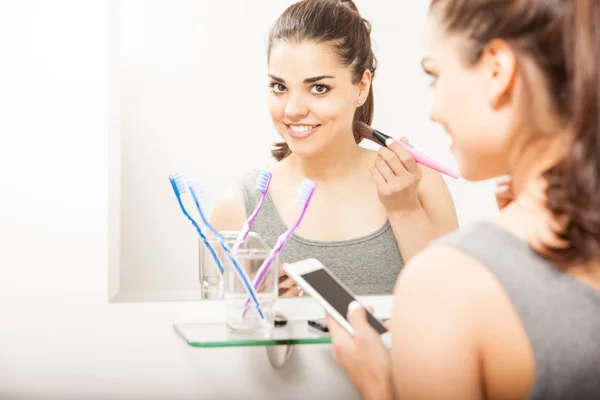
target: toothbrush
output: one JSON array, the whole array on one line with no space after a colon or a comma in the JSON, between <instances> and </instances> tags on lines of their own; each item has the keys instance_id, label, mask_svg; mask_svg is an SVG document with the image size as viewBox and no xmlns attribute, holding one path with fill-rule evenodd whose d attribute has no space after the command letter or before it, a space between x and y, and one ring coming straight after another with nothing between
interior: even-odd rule
<instances>
[{"instance_id":1,"label":"toothbrush","mask_svg":"<svg viewBox=\"0 0 600 400\"><path fill-rule=\"evenodd\" d=\"M187 185L192 195L197 209L204 224L218 240L221 247L225 252L233 264L238 275L245 287L249 295L254 302L261 319L266 319L261 309L257 294L250 282L249 278L243 268L239 264L237 260L233 255L231 250L220 233L210 224L203 211L201 205L201 201L203 197L203 191L198 183L188 182ZM246 307L249 302L246 302Z\"/></svg>"},{"instance_id":2,"label":"toothbrush","mask_svg":"<svg viewBox=\"0 0 600 400\"><path fill-rule=\"evenodd\" d=\"M455 179L459 179L459 174L442 165L428 157L420 153L412 147L385 134L375 129L360 121L354 121L354 130L362 137L384 146L388 147L392 143L392 139L396 141L412 154L416 162L451 177Z\"/></svg>"},{"instance_id":3,"label":"toothbrush","mask_svg":"<svg viewBox=\"0 0 600 400\"><path fill-rule=\"evenodd\" d=\"M258 270L257 274L253 283L255 289L259 287L266 275L267 270L274 260L276 255L281 251L286 243L300 224L306 212L317 185L316 182L306 179L304 179L298 191L296 198L296 202L300 203L303 207L302 211L294 225L278 237L275 247L271 251L268 256ZM246 304L247 305L251 299L247 299Z\"/></svg>"},{"instance_id":4,"label":"toothbrush","mask_svg":"<svg viewBox=\"0 0 600 400\"><path fill-rule=\"evenodd\" d=\"M261 193L260 199L258 205L254 211L244 224L242 230L235 243L232 249L234 252L239 249L246 239L259 212L262 207L265 198L268 190L272 175L269 171L261 171L257 179L256 190Z\"/></svg>"},{"instance_id":5,"label":"toothbrush","mask_svg":"<svg viewBox=\"0 0 600 400\"><path fill-rule=\"evenodd\" d=\"M169 175L169 179L181 209L184 214L190 221L193 225L202 239L216 263L219 271L222 276L224 271L221 261L217 255L213 247L205 236L197 222L191 217L185 208L182 201L181 196L187 192L187 188L184 184L180 174L176 173L177 174Z\"/></svg>"}]
</instances>

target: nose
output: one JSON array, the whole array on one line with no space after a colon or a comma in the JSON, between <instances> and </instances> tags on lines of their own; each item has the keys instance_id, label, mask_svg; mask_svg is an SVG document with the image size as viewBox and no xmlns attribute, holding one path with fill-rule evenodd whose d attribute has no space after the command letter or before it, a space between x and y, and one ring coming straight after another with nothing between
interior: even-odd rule
<instances>
[{"instance_id":1,"label":"nose","mask_svg":"<svg viewBox=\"0 0 600 400\"><path fill-rule=\"evenodd\" d=\"M285 109L285 115L288 119L293 120L298 120L304 117L308 114L308 107L305 100L302 95L298 94L288 96L288 100Z\"/></svg>"}]
</instances>

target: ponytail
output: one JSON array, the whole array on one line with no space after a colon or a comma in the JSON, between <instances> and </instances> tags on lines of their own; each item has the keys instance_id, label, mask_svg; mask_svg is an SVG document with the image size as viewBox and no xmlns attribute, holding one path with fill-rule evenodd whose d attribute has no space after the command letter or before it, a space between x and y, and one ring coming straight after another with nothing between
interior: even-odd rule
<instances>
[{"instance_id":1,"label":"ponytail","mask_svg":"<svg viewBox=\"0 0 600 400\"><path fill-rule=\"evenodd\" d=\"M581 263L594 259L600 259L600 2L596 0L569 0L565 17L563 35L563 48L569 85L567 90L569 98L568 122L573 133L571 146L562 162L547 171L544 175L548 183L547 193L547 206L554 215L567 221L566 227L556 232L557 236L569 245L565 248L553 248L548 246L546 250L551 258L563 264Z\"/></svg>"}]
</instances>

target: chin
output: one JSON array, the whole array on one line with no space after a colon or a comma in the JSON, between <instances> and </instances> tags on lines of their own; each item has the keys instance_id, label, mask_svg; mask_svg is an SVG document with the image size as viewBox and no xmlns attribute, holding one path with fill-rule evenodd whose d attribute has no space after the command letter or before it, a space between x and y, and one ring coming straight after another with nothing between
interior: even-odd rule
<instances>
[{"instance_id":1,"label":"chin","mask_svg":"<svg viewBox=\"0 0 600 400\"><path fill-rule=\"evenodd\" d=\"M309 143L296 143L292 140L288 140L287 142L290 149L295 155L300 157L307 158L313 157L323 152L323 146Z\"/></svg>"},{"instance_id":2,"label":"chin","mask_svg":"<svg viewBox=\"0 0 600 400\"><path fill-rule=\"evenodd\" d=\"M452 143L451 150L457 162L458 171L457 171L462 179L470 181L480 181L488 179L486 172L487 169L483 162L485 159L481 153L476 150L474 151L464 151L465 149L460 147L457 142Z\"/></svg>"},{"instance_id":3,"label":"chin","mask_svg":"<svg viewBox=\"0 0 600 400\"><path fill-rule=\"evenodd\" d=\"M457 157L458 163L459 173L462 178L469 181L475 182L487 180L492 179L499 175L489 168L489 165L484 165L484 163L478 162L466 162Z\"/></svg>"}]
</instances>

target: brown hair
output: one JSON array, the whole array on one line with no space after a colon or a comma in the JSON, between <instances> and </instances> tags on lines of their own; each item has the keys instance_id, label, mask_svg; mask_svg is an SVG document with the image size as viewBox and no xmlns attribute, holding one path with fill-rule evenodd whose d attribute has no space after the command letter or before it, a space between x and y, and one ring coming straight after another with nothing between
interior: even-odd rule
<instances>
[{"instance_id":1,"label":"brown hair","mask_svg":"<svg viewBox=\"0 0 600 400\"><path fill-rule=\"evenodd\" d=\"M554 215L565 219L568 223L564 229L556 232L557 236L568 243L566 249L546 245L542 252L546 257L563 265L568 265L600 258L600 24L600 0L431 0L431 9L439 13L447 32L466 34L470 40L467 60L471 63L476 62L488 42L495 38L505 41L514 48L517 54L524 54L533 59L544 76L554 110L574 134L570 147L564 159L543 174L549 186L546 191L547 207Z\"/></svg>"},{"instance_id":2,"label":"brown hair","mask_svg":"<svg viewBox=\"0 0 600 400\"><path fill-rule=\"evenodd\" d=\"M326 43L331 45L343 65L351 67L353 76L353 84L359 83L365 70L369 69L374 77L376 66L376 59L372 51L370 34L371 30L370 23L362 17L353 1L349 0L304 0L289 6L276 21L270 32L268 46L268 55L275 40L282 40L296 43L307 40L317 43ZM374 111L373 88L371 84L367 98L364 104L356 109L353 120L371 124ZM278 162L291 154L289 147L285 142L275 143L272 155ZM357 144L361 141L361 137L354 131L354 138Z\"/></svg>"}]
</instances>

